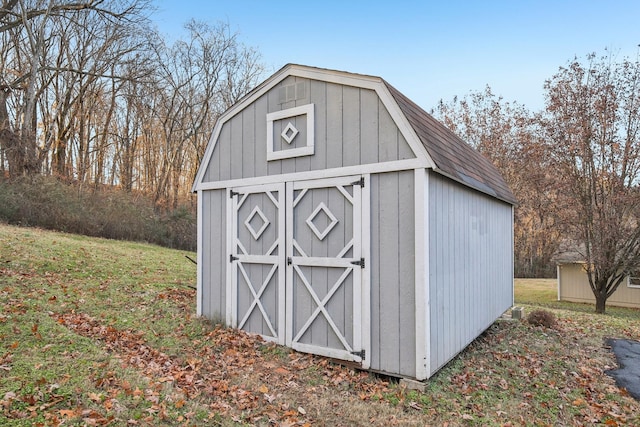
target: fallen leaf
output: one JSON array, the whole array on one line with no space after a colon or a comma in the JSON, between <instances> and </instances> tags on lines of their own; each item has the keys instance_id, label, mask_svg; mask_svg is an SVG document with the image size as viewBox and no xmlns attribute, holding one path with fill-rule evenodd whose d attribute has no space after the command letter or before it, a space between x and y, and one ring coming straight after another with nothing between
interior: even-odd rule
<instances>
[{"instance_id":1,"label":"fallen leaf","mask_svg":"<svg viewBox=\"0 0 640 427\"><path fill-rule=\"evenodd\" d=\"M422 407L416 402L413 401L409 403L409 407L411 407L413 409L420 411L422 410Z\"/></svg>"},{"instance_id":2,"label":"fallen leaf","mask_svg":"<svg viewBox=\"0 0 640 427\"><path fill-rule=\"evenodd\" d=\"M289 371L286 369L282 367L280 367L275 369L275 372L281 375L285 375L289 374Z\"/></svg>"},{"instance_id":3,"label":"fallen leaf","mask_svg":"<svg viewBox=\"0 0 640 427\"><path fill-rule=\"evenodd\" d=\"M98 393L92 392L91 391L88 395L89 399L93 401L93 402L100 403L102 400L102 395Z\"/></svg>"},{"instance_id":4,"label":"fallen leaf","mask_svg":"<svg viewBox=\"0 0 640 427\"><path fill-rule=\"evenodd\" d=\"M76 412L73 410L69 410L61 409L63 410L59 410L59 414L64 417L69 418L73 418L76 416Z\"/></svg>"}]
</instances>

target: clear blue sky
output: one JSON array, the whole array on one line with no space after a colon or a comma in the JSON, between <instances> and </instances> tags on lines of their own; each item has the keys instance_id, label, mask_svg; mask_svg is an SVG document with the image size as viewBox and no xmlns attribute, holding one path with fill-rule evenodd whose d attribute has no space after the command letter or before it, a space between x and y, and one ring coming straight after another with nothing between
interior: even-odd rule
<instances>
[{"instance_id":1,"label":"clear blue sky","mask_svg":"<svg viewBox=\"0 0 640 427\"><path fill-rule=\"evenodd\" d=\"M314 1L240 0L154 0L158 11L152 17L161 32L171 39L184 34L183 24L192 18L213 23L220 21L228 23L232 31L238 32L242 44L255 47L261 54L268 70L265 78L288 62L378 76L386 80L426 110L435 106L440 98L449 102L455 95L462 96L472 91L481 91L488 84L495 94L503 96L508 101L516 101L535 111L544 107L543 83L575 56L583 57L590 52L604 53L606 48L619 58L626 56L636 60L640 42L640 0L544 0L420 1L388 0L380 1L318 0Z\"/></svg>"}]
</instances>

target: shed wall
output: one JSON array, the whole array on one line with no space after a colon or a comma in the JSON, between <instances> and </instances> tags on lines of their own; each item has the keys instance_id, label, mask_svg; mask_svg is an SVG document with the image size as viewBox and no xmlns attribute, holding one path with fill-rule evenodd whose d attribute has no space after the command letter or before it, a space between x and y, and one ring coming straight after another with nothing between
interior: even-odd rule
<instances>
[{"instance_id":1,"label":"shed wall","mask_svg":"<svg viewBox=\"0 0 640 427\"><path fill-rule=\"evenodd\" d=\"M226 205L227 199L225 190L203 191L202 198L203 207L201 211L205 213L202 219L202 261L200 266L202 273L202 315L210 319L224 320L226 313L226 270L227 266L226 247Z\"/></svg>"},{"instance_id":2,"label":"shed wall","mask_svg":"<svg viewBox=\"0 0 640 427\"><path fill-rule=\"evenodd\" d=\"M558 278L560 289L559 295L561 300L565 301L595 304L595 299L588 282L588 278L582 264L576 263L574 264L564 264L560 265L558 270L559 274ZM628 287L626 278L607 301L607 305L640 308L640 288L632 288Z\"/></svg>"},{"instance_id":3,"label":"shed wall","mask_svg":"<svg viewBox=\"0 0 640 427\"><path fill-rule=\"evenodd\" d=\"M359 88L297 77L289 76L273 88L223 124L215 147L203 178L203 182L209 182L311 171L415 158L411 148L374 90ZM315 104L315 154L287 159L267 161L266 137L267 133L266 114L304 105ZM280 90L284 87L304 87L293 92L303 94L299 98L282 103ZM295 124L304 132L303 121Z\"/></svg>"},{"instance_id":4,"label":"shed wall","mask_svg":"<svg viewBox=\"0 0 640 427\"><path fill-rule=\"evenodd\" d=\"M371 175L371 344L371 369L414 377L415 373L415 284L415 247L414 170L408 171Z\"/></svg>"},{"instance_id":5,"label":"shed wall","mask_svg":"<svg viewBox=\"0 0 640 427\"><path fill-rule=\"evenodd\" d=\"M434 372L445 364L488 327L513 304L513 254L512 209L510 205L464 187L438 174L429 172L429 289L430 311L430 371Z\"/></svg>"}]
</instances>

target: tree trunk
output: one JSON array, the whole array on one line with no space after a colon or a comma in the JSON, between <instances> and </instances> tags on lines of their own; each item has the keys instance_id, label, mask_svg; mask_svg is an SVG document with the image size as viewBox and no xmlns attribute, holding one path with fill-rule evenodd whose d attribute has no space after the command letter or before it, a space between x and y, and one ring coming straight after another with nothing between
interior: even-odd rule
<instances>
[{"instance_id":1,"label":"tree trunk","mask_svg":"<svg viewBox=\"0 0 640 427\"><path fill-rule=\"evenodd\" d=\"M595 292L596 306L596 313L603 314L605 313L606 306L606 302L607 298L606 299L606 294L604 295L599 292L597 292L596 294Z\"/></svg>"}]
</instances>

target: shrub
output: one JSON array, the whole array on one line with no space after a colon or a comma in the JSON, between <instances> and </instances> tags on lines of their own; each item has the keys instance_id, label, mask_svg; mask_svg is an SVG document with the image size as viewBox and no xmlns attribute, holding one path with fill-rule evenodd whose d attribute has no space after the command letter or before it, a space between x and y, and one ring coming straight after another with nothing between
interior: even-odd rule
<instances>
[{"instance_id":1,"label":"shrub","mask_svg":"<svg viewBox=\"0 0 640 427\"><path fill-rule=\"evenodd\" d=\"M532 325L537 326L543 326L547 328L555 328L557 324L556 318L554 314L548 311L544 310L533 310L527 317L527 322Z\"/></svg>"},{"instance_id":2,"label":"shrub","mask_svg":"<svg viewBox=\"0 0 640 427\"><path fill-rule=\"evenodd\" d=\"M197 235L195 215L188 206L180 206L173 211L156 209L151 200L143 195L106 186L95 188L73 183L68 183L52 177L34 176L10 180L0 179L0 220L13 224L27 226L34 226L77 234L121 240L142 241L173 248L194 251L196 247Z\"/></svg>"}]
</instances>

